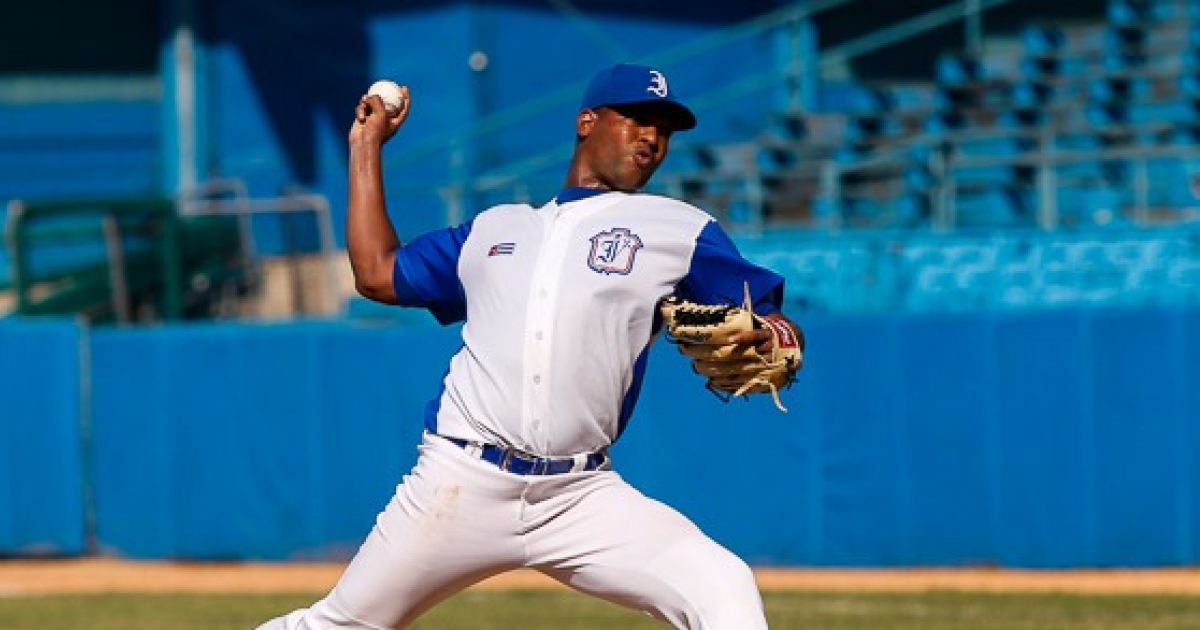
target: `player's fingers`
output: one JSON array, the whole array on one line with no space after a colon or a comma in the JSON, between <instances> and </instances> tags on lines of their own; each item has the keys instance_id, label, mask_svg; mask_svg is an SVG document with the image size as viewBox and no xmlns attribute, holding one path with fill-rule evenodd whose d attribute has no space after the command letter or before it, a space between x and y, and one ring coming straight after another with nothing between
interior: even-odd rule
<instances>
[{"instance_id":1,"label":"player's fingers","mask_svg":"<svg viewBox=\"0 0 1200 630\"><path fill-rule=\"evenodd\" d=\"M357 136L363 140L372 141L386 142L397 132L403 117L389 115L381 98L377 95L368 94L361 97L355 113L356 118L351 130L351 138L353 139Z\"/></svg>"},{"instance_id":2,"label":"player's fingers","mask_svg":"<svg viewBox=\"0 0 1200 630\"><path fill-rule=\"evenodd\" d=\"M392 116L392 118L397 119L401 124L407 117L409 112L411 101L409 88L406 86L401 86L400 90L402 98L399 106L396 111Z\"/></svg>"},{"instance_id":3,"label":"player's fingers","mask_svg":"<svg viewBox=\"0 0 1200 630\"><path fill-rule=\"evenodd\" d=\"M365 95L360 100L355 109L355 121L359 123L364 123L370 112L370 106Z\"/></svg>"},{"instance_id":4,"label":"player's fingers","mask_svg":"<svg viewBox=\"0 0 1200 630\"><path fill-rule=\"evenodd\" d=\"M400 86L401 95L402 95L399 106L393 110L387 112L388 134L389 138L396 133L406 120L409 114L411 101L407 86Z\"/></svg>"},{"instance_id":5,"label":"player's fingers","mask_svg":"<svg viewBox=\"0 0 1200 630\"><path fill-rule=\"evenodd\" d=\"M360 102L360 109L364 110L367 117L377 114L386 118L386 108L381 98L377 95L364 95Z\"/></svg>"},{"instance_id":6,"label":"player's fingers","mask_svg":"<svg viewBox=\"0 0 1200 630\"><path fill-rule=\"evenodd\" d=\"M729 339L729 343L752 345L758 347L760 351L770 350L772 337L768 331L764 330L751 330L734 334Z\"/></svg>"}]
</instances>

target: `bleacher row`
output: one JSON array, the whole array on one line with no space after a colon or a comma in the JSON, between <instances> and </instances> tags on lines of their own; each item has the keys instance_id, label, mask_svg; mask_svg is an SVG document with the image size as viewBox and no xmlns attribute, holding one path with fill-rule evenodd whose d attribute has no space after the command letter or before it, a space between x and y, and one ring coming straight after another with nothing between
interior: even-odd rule
<instances>
[{"instance_id":1,"label":"bleacher row","mask_svg":"<svg viewBox=\"0 0 1200 630\"><path fill-rule=\"evenodd\" d=\"M1124 230L1099 234L1034 231L986 236L954 235L915 235L910 232L867 231L843 234L836 240L810 233L776 233L766 237L740 240L739 247L748 258L777 270L787 279L787 295L793 309L829 313L869 313L1048 309L1087 307L1134 307L1200 304L1200 229L1178 228L1170 230Z\"/></svg>"}]
</instances>

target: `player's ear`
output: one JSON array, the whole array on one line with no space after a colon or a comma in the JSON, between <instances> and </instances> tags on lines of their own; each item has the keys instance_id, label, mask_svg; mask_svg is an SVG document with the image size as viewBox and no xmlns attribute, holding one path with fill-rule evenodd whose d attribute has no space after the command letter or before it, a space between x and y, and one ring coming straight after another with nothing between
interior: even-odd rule
<instances>
[{"instance_id":1,"label":"player's ear","mask_svg":"<svg viewBox=\"0 0 1200 630\"><path fill-rule=\"evenodd\" d=\"M580 111L577 117L576 128L577 137L581 139L587 137L590 133L598 119L598 115L596 111L589 109L585 109Z\"/></svg>"}]
</instances>

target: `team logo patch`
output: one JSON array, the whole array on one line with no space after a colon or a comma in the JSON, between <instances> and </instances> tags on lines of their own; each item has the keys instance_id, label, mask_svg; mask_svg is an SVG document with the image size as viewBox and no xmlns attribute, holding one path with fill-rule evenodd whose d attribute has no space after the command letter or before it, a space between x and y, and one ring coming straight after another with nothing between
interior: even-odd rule
<instances>
[{"instance_id":1,"label":"team logo patch","mask_svg":"<svg viewBox=\"0 0 1200 630\"><path fill-rule=\"evenodd\" d=\"M508 242L494 244L490 247L487 254L489 257L501 255L510 255L514 253L516 243Z\"/></svg>"},{"instance_id":2,"label":"team logo patch","mask_svg":"<svg viewBox=\"0 0 1200 630\"><path fill-rule=\"evenodd\" d=\"M643 247L641 239L627 228L616 227L611 230L602 232L590 238L592 245L588 260L589 267L596 272L606 274L628 274L632 269L637 251Z\"/></svg>"}]
</instances>

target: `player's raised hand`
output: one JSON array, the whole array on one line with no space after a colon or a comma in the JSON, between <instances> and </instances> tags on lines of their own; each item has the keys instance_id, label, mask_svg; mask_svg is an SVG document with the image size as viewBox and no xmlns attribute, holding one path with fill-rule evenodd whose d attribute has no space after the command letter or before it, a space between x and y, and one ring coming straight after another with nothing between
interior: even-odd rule
<instances>
[{"instance_id":1,"label":"player's raised hand","mask_svg":"<svg viewBox=\"0 0 1200 630\"><path fill-rule=\"evenodd\" d=\"M362 142L383 144L393 137L407 119L410 109L409 89L405 86L399 86L398 94L392 95L369 93L362 96L355 110L355 120L349 132L349 140L351 144Z\"/></svg>"}]
</instances>

